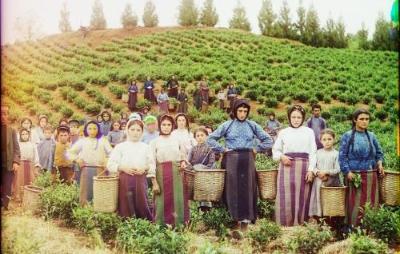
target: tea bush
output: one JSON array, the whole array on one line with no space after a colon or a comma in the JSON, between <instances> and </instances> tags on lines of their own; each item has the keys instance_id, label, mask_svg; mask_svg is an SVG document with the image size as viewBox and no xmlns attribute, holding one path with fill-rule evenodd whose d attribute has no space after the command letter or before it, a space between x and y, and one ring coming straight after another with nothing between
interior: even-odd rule
<instances>
[{"instance_id":1,"label":"tea bush","mask_svg":"<svg viewBox=\"0 0 400 254\"><path fill-rule=\"evenodd\" d=\"M258 216L259 218L263 218L272 219L274 214L275 209L275 205L274 201L268 201L270 200L263 201L265 200L258 199L257 204Z\"/></svg>"},{"instance_id":2,"label":"tea bush","mask_svg":"<svg viewBox=\"0 0 400 254\"><path fill-rule=\"evenodd\" d=\"M350 235L351 242L352 241L350 249L350 253L353 254L367 253L376 254L383 254L388 253L388 246L383 242L362 234L358 233L354 233Z\"/></svg>"},{"instance_id":3,"label":"tea bush","mask_svg":"<svg viewBox=\"0 0 400 254\"><path fill-rule=\"evenodd\" d=\"M272 240L276 239L277 238L281 235L281 230L279 226L275 223L265 219L258 220L259 226L260 227L256 230L252 230L248 235L251 240L253 245L258 249L262 251L267 244Z\"/></svg>"}]
</instances>

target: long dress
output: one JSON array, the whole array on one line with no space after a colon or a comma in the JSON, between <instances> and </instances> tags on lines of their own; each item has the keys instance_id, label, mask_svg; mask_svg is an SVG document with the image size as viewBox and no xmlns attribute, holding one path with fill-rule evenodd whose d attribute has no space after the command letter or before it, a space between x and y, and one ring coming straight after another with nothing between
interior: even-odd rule
<instances>
[{"instance_id":1,"label":"long dress","mask_svg":"<svg viewBox=\"0 0 400 254\"><path fill-rule=\"evenodd\" d=\"M169 98L167 94L166 93L162 93L158 95L157 99L159 107L159 111L160 115L165 114L167 114L169 112L168 103Z\"/></svg>"},{"instance_id":2,"label":"long dress","mask_svg":"<svg viewBox=\"0 0 400 254\"><path fill-rule=\"evenodd\" d=\"M178 109L178 113L185 113L186 115L188 108L188 104L187 106L188 99L187 95L184 93L179 93L177 97L177 99L179 103Z\"/></svg>"},{"instance_id":3,"label":"long dress","mask_svg":"<svg viewBox=\"0 0 400 254\"><path fill-rule=\"evenodd\" d=\"M160 136L150 142L151 149L154 159L149 172L155 172L157 181L160 187L161 193L154 196L155 200L154 219L155 222L163 225L168 224L174 226L187 223L190 217L189 213L188 198L189 200L188 193L184 187L183 177L179 169L179 165L180 161L185 160L186 156L178 140L170 136Z\"/></svg>"},{"instance_id":4,"label":"long dress","mask_svg":"<svg viewBox=\"0 0 400 254\"><path fill-rule=\"evenodd\" d=\"M144 90L145 90L144 94L144 98L147 100L148 100L153 103L156 103L156 97L155 97L153 89L154 89L154 85L153 81L146 81L144 84Z\"/></svg>"},{"instance_id":5,"label":"long dress","mask_svg":"<svg viewBox=\"0 0 400 254\"><path fill-rule=\"evenodd\" d=\"M182 147L184 150L185 155L188 155L193 146L195 146L197 143L193 135L190 131L185 128L186 129L174 129L176 130L172 131L171 136L177 139L182 146Z\"/></svg>"},{"instance_id":6,"label":"long dress","mask_svg":"<svg viewBox=\"0 0 400 254\"><path fill-rule=\"evenodd\" d=\"M367 202L373 207L377 207L379 204L379 195L377 167L377 161L383 161L384 157L381 147L374 133L370 132L349 131L342 135L339 153L339 160L341 171L345 176L347 188L346 199L347 209L345 221L349 225L357 226L363 217L363 213L360 207L363 208ZM361 183L358 189L351 182L347 181L347 175L349 172L358 173L361 177ZM354 135L354 140L351 145L351 136Z\"/></svg>"},{"instance_id":7,"label":"long dress","mask_svg":"<svg viewBox=\"0 0 400 254\"><path fill-rule=\"evenodd\" d=\"M201 106L202 112L206 112L208 110L209 100L209 88L206 82L205 81L201 81L200 84L202 102Z\"/></svg>"},{"instance_id":8,"label":"long dress","mask_svg":"<svg viewBox=\"0 0 400 254\"><path fill-rule=\"evenodd\" d=\"M202 107L202 101L201 90L202 89L198 88L194 91L193 97L194 95L194 105L197 110L200 111Z\"/></svg>"},{"instance_id":9,"label":"long dress","mask_svg":"<svg viewBox=\"0 0 400 254\"><path fill-rule=\"evenodd\" d=\"M37 146L38 153L39 157L39 162L41 166L43 169L52 170L53 165L55 148L56 142L51 138L49 139L45 139L40 142Z\"/></svg>"},{"instance_id":10,"label":"long dress","mask_svg":"<svg viewBox=\"0 0 400 254\"><path fill-rule=\"evenodd\" d=\"M293 226L300 225L308 219L311 188L311 184L307 183L305 179L307 172L315 170L316 162L316 146L313 131L307 127L302 126L298 128L287 127L279 133L272 150L274 160L280 160L281 155L291 156L291 166L286 166L280 161L277 179L277 195L275 201L275 220L278 225L287 226Z\"/></svg>"},{"instance_id":11,"label":"long dress","mask_svg":"<svg viewBox=\"0 0 400 254\"><path fill-rule=\"evenodd\" d=\"M251 120L239 121L235 119L227 121L218 127L214 132L209 135L207 142L210 147L216 152L223 153L225 148L218 143L218 139L225 138L225 145L228 150L224 155L222 161L222 168L226 169L224 196L224 200L233 219L237 221L254 221L257 217L257 200L258 196L255 166L255 162L253 153L253 149L261 153L272 146L272 140L262 129L258 124ZM258 145L255 146L254 138L259 139Z\"/></svg>"},{"instance_id":12,"label":"long dress","mask_svg":"<svg viewBox=\"0 0 400 254\"><path fill-rule=\"evenodd\" d=\"M27 142L19 142L20 151L21 155L21 162L20 166L17 171L13 180L13 188L14 198L19 201L21 200L24 186L32 184L35 178L36 173L37 174L35 167L40 167L38 151L36 145L29 141Z\"/></svg>"},{"instance_id":13,"label":"long dress","mask_svg":"<svg viewBox=\"0 0 400 254\"><path fill-rule=\"evenodd\" d=\"M168 96L172 98L177 98L178 92L178 85L179 85L177 80L173 79L172 79L167 82L168 92Z\"/></svg>"},{"instance_id":14,"label":"long dress","mask_svg":"<svg viewBox=\"0 0 400 254\"><path fill-rule=\"evenodd\" d=\"M84 205L93 200L93 177L96 176L104 171L105 162L112 150L111 146L106 138L102 137L98 139L94 138L86 137L81 139L80 139L67 151L67 155L70 160L74 161L80 159L84 161L84 166L80 168L81 172L80 179L80 204Z\"/></svg>"},{"instance_id":15,"label":"long dress","mask_svg":"<svg viewBox=\"0 0 400 254\"><path fill-rule=\"evenodd\" d=\"M150 150L150 146L142 142L125 141L125 142L118 144L111 153L110 157L107 164L107 168L112 172L119 172L119 183L118 206L118 212L121 217L133 217L146 219L152 221L153 218L148 205L147 194L147 185L146 174L140 175L131 175L119 170L120 168L139 169L149 170L152 158L152 155Z\"/></svg>"},{"instance_id":16,"label":"long dress","mask_svg":"<svg viewBox=\"0 0 400 254\"><path fill-rule=\"evenodd\" d=\"M128 107L130 111L134 111L136 108L137 98L138 88L136 84L131 84L128 90L129 95L128 102Z\"/></svg>"}]
</instances>

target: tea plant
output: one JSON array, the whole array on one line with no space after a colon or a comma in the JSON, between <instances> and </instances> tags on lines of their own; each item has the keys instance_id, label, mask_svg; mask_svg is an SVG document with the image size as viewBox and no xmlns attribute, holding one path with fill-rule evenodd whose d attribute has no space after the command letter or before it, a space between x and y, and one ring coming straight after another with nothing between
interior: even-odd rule
<instances>
[{"instance_id":1,"label":"tea plant","mask_svg":"<svg viewBox=\"0 0 400 254\"><path fill-rule=\"evenodd\" d=\"M260 227L256 230L251 231L248 235L251 240L253 245L259 250L262 251L267 244L271 241L277 238L281 235L281 230L279 226L273 222L269 221L265 219L258 220L259 226Z\"/></svg>"},{"instance_id":2,"label":"tea plant","mask_svg":"<svg viewBox=\"0 0 400 254\"><path fill-rule=\"evenodd\" d=\"M351 242L352 241L350 249L350 253L353 254L367 253L376 254L383 254L388 253L388 247L385 243L380 240L377 240L368 236L358 233L354 233L350 235Z\"/></svg>"}]
</instances>

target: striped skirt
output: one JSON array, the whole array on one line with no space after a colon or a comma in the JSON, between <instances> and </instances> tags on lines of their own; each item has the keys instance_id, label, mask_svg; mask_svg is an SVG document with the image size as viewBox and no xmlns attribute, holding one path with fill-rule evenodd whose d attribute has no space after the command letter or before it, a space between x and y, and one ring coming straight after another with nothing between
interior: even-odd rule
<instances>
[{"instance_id":1,"label":"striped skirt","mask_svg":"<svg viewBox=\"0 0 400 254\"><path fill-rule=\"evenodd\" d=\"M156 177L161 193L154 196L155 201L154 212L154 221L159 224L163 225L168 224L174 226L181 224L186 224L189 220L189 214L188 197L187 192L184 187L183 176L179 171L179 167L178 163L169 161L157 164Z\"/></svg>"},{"instance_id":2,"label":"striped skirt","mask_svg":"<svg viewBox=\"0 0 400 254\"><path fill-rule=\"evenodd\" d=\"M346 177L346 185L348 186L346 196L346 206L347 204L346 212L346 216L345 220L346 224L351 225L358 226L363 216L362 210L367 202L373 207L377 207L379 204L379 195L378 176L377 171L361 171L356 173L361 175L361 183L359 188L355 188L353 184L349 182Z\"/></svg>"},{"instance_id":3,"label":"striped skirt","mask_svg":"<svg viewBox=\"0 0 400 254\"><path fill-rule=\"evenodd\" d=\"M81 168L80 185L80 198L79 198L81 206L85 205L93 200L93 177L96 176L103 171L103 167L91 166L85 166Z\"/></svg>"},{"instance_id":4,"label":"striped skirt","mask_svg":"<svg viewBox=\"0 0 400 254\"><path fill-rule=\"evenodd\" d=\"M286 155L292 158L290 166L286 166L280 163L277 179L277 194L275 204L275 220L278 225L287 226L294 226L303 224L304 221L308 219L310 195L311 193L311 184L307 183L305 179L309 165L308 154L302 153L288 153Z\"/></svg>"},{"instance_id":5,"label":"striped skirt","mask_svg":"<svg viewBox=\"0 0 400 254\"><path fill-rule=\"evenodd\" d=\"M35 170L34 166L32 162L28 160L22 160L19 168L15 174L13 181L13 188L14 198L18 201L20 201L22 197L23 189L24 186L32 184L35 178L35 174L34 170Z\"/></svg>"},{"instance_id":6,"label":"striped skirt","mask_svg":"<svg viewBox=\"0 0 400 254\"><path fill-rule=\"evenodd\" d=\"M226 169L226 173L224 193L224 200L233 219L237 221L247 220L254 221L257 217L257 200L258 196L254 156L251 149L249 149L230 151L225 154L223 158L222 167Z\"/></svg>"},{"instance_id":7,"label":"striped skirt","mask_svg":"<svg viewBox=\"0 0 400 254\"><path fill-rule=\"evenodd\" d=\"M160 115L165 114L167 114L169 111L169 105L168 101L163 101L158 103L159 107L159 111Z\"/></svg>"},{"instance_id":8,"label":"striped skirt","mask_svg":"<svg viewBox=\"0 0 400 254\"><path fill-rule=\"evenodd\" d=\"M132 217L146 219L152 221L152 216L148 206L147 195L147 182L146 175L130 175L121 171L119 174L119 183L118 206L118 214L122 217Z\"/></svg>"}]
</instances>

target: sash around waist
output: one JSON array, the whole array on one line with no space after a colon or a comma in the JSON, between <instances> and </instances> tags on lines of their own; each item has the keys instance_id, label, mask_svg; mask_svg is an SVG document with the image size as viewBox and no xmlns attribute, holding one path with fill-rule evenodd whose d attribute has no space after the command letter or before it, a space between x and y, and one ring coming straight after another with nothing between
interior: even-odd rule
<instances>
[{"instance_id":1,"label":"sash around waist","mask_svg":"<svg viewBox=\"0 0 400 254\"><path fill-rule=\"evenodd\" d=\"M294 159L309 159L309 154L307 153L285 153L285 155Z\"/></svg>"}]
</instances>

